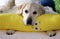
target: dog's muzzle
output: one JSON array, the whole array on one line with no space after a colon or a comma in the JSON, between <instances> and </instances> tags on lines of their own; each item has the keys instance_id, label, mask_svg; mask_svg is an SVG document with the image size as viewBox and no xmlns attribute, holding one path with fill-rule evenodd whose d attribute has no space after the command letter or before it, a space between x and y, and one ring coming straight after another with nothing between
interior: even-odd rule
<instances>
[{"instance_id":1,"label":"dog's muzzle","mask_svg":"<svg viewBox=\"0 0 60 39\"><path fill-rule=\"evenodd\" d=\"M31 25L32 23L32 18L28 18L27 21L27 25Z\"/></svg>"}]
</instances>

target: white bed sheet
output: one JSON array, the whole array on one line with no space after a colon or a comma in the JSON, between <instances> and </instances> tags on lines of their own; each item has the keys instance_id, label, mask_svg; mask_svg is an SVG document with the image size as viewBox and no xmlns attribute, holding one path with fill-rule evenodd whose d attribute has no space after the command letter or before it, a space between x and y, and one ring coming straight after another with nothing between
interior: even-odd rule
<instances>
[{"instance_id":1,"label":"white bed sheet","mask_svg":"<svg viewBox=\"0 0 60 39\"><path fill-rule=\"evenodd\" d=\"M52 37L50 37L44 32L16 32L12 35L6 35L6 31L0 30L0 39L60 39L60 31L57 31L57 32L56 36Z\"/></svg>"}]
</instances>

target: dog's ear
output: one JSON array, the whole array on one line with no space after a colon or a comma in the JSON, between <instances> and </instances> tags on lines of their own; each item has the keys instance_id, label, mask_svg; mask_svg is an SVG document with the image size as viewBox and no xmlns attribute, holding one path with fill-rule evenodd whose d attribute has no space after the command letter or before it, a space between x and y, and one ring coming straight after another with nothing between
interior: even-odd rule
<instances>
[{"instance_id":1,"label":"dog's ear","mask_svg":"<svg viewBox=\"0 0 60 39\"><path fill-rule=\"evenodd\" d=\"M19 6L18 9L18 13L21 14L23 13L23 10L26 5L27 4L23 4Z\"/></svg>"},{"instance_id":2,"label":"dog's ear","mask_svg":"<svg viewBox=\"0 0 60 39\"><path fill-rule=\"evenodd\" d=\"M45 14L45 11L43 6L41 6L39 7L40 13L40 15Z\"/></svg>"}]
</instances>

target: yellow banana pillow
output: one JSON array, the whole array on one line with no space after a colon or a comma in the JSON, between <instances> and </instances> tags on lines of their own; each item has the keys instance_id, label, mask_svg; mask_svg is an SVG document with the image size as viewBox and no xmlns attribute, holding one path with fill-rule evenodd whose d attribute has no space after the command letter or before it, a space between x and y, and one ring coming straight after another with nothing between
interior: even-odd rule
<instances>
[{"instance_id":1,"label":"yellow banana pillow","mask_svg":"<svg viewBox=\"0 0 60 39\"><path fill-rule=\"evenodd\" d=\"M60 29L60 14L55 15L57 14L45 14L41 16L37 17L36 22L38 22L34 24L36 25L25 25L23 21L23 17L17 14L0 14L0 30L5 30L9 29L21 31L26 32L31 32L38 31L42 31L55 30Z\"/></svg>"}]
</instances>

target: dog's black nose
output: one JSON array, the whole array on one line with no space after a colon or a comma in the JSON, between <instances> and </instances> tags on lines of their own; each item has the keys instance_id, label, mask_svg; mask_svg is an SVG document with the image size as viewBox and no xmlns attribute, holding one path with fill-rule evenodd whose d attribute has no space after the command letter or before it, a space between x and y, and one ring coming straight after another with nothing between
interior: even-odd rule
<instances>
[{"instance_id":1,"label":"dog's black nose","mask_svg":"<svg viewBox=\"0 0 60 39\"><path fill-rule=\"evenodd\" d=\"M27 21L27 25L31 25L32 23L32 18L28 18Z\"/></svg>"}]
</instances>

